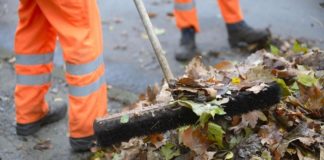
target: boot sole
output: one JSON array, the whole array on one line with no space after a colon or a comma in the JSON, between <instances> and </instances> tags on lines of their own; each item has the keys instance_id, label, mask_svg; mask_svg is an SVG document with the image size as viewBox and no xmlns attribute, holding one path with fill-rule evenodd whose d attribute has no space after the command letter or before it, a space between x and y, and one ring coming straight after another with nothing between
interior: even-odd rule
<instances>
[{"instance_id":1,"label":"boot sole","mask_svg":"<svg viewBox=\"0 0 324 160\"><path fill-rule=\"evenodd\" d=\"M61 112L56 115L58 116L53 115L48 117L45 117L38 122L34 122L34 124L29 125L25 125L17 124L16 127L16 134L20 136L28 136L33 134L40 130L42 126L56 122L64 118L66 114L67 110L66 106L65 109L61 111Z\"/></svg>"}]
</instances>

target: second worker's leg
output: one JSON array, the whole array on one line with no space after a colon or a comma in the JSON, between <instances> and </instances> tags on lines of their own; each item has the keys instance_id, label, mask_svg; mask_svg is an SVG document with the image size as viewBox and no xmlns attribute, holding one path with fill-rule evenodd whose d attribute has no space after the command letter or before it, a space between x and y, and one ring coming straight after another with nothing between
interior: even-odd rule
<instances>
[{"instance_id":1,"label":"second worker's leg","mask_svg":"<svg viewBox=\"0 0 324 160\"><path fill-rule=\"evenodd\" d=\"M193 58L194 56L199 55L199 52L196 46L195 38L195 34L200 31L199 25L196 8L195 5L195 1L193 0L174 0L174 10L176 22L177 26L181 32L180 46L176 51L175 58L179 61L187 61Z\"/></svg>"},{"instance_id":2,"label":"second worker's leg","mask_svg":"<svg viewBox=\"0 0 324 160\"><path fill-rule=\"evenodd\" d=\"M225 21L228 34L228 39L231 46L232 47L237 47L242 48L246 47L251 44L263 44L268 40L270 36L270 32L266 29L255 29L249 26L244 20L242 12L240 7L239 0L218 0L218 2L224 21Z\"/></svg>"}]
</instances>

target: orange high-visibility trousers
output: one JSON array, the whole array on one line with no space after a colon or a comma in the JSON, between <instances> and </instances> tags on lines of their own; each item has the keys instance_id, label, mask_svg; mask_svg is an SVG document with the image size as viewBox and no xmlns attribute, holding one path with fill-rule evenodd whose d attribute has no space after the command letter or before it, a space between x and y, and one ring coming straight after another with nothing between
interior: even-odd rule
<instances>
[{"instance_id":1,"label":"orange high-visibility trousers","mask_svg":"<svg viewBox=\"0 0 324 160\"><path fill-rule=\"evenodd\" d=\"M16 66L16 84L15 93L16 121L20 124L26 124L38 121L46 115L48 111L48 105L45 100L45 96L51 84L51 74L53 67L53 54L57 37L59 40L63 50L63 56L66 63L66 80L68 84L69 98L69 129L70 137L75 138L82 138L94 135L93 126L93 122L95 118L107 114L107 93L104 73L105 69L103 58L101 22L96 2L95 0L20 0L19 9L19 20L15 38Z\"/></svg>"},{"instance_id":2,"label":"orange high-visibility trousers","mask_svg":"<svg viewBox=\"0 0 324 160\"><path fill-rule=\"evenodd\" d=\"M189 27L194 27L195 31L198 32L200 31L199 20L198 22L197 11L195 5L195 0L174 0L174 13L176 20L176 24L179 29L181 29ZM230 24L242 21L243 19L243 15L240 7L239 0L218 0L218 2L223 18L226 23Z\"/></svg>"}]
</instances>

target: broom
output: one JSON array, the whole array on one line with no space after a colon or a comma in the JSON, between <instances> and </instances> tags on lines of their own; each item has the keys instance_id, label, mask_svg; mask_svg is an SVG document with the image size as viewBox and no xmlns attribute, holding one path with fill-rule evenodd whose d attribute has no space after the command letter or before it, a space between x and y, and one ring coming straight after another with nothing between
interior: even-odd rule
<instances>
[{"instance_id":1,"label":"broom","mask_svg":"<svg viewBox=\"0 0 324 160\"><path fill-rule=\"evenodd\" d=\"M94 128L97 139L97 145L100 146L105 147L128 140L132 138L156 133L160 133L183 126L196 123L199 118L191 109L178 105L166 105L164 106L158 105L153 106L142 109L137 109L125 112L119 113L96 119L94 123ZM255 110L266 109L280 101L280 88L274 81L266 86L263 90L256 94L248 91L238 92L231 95L228 102L223 105L226 116L240 115ZM134 0L136 6L148 34L149 39L152 45L164 75L169 87L173 86L174 78L167 61L160 43L153 30L153 28L142 0ZM121 118L127 116L129 119L127 123L121 123ZM219 116L212 119L220 118L224 118L224 116Z\"/></svg>"}]
</instances>

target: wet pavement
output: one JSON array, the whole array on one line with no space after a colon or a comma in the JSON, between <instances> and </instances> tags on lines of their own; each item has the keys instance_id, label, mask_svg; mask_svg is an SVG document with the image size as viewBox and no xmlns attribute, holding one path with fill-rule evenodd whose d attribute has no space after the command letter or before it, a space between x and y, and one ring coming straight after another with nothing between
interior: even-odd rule
<instances>
[{"instance_id":1,"label":"wet pavement","mask_svg":"<svg viewBox=\"0 0 324 160\"><path fill-rule=\"evenodd\" d=\"M103 27L104 47L104 54L106 66L106 77L107 81L111 86L135 93L140 93L144 91L147 85L151 85L155 83L160 83L162 79L162 73L154 56L152 48L148 40L143 36L144 30L135 7L132 1L108 0L98 0L100 9ZM14 78L12 65L7 61L13 56L12 52L15 28L17 21L17 9L18 2L11 0L0 0L0 122L0 159L86 159L88 155L71 153L68 143L67 126L67 119L42 130L34 136L23 138L15 136L15 131L14 110L12 96L14 84ZM274 35L280 36L284 38L302 38L313 42L316 47L324 48L324 9L320 4L323 0L287 0L283 1L279 0L269 0L265 1L249 0L242 0L241 5L247 21L250 25L259 28L269 27ZM219 52L218 56L209 56L207 59L208 63L213 64L220 60L227 59L239 61L247 55L238 51L231 50L227 42L227 36L224 24L215 0L203 0L196 3L199 15L199 19L201 24L201 32L197 36L197 42L200 49L205 53L212 50ZM172 0L145 0L146 5L149 12L157 13L156 17L152 18L152 23L158 28L166 31L158 36L167 54L167 58L175 75L182 75L185 65L174 60L174 53L177 48L180 35L176 27L172 17L167 16L173 9ZM57 93L53 92L49 95L50 98L57 97L66 97L66 92L63 79L56 78L53 86L57 86ZM45 140L50 139L52 144L52 148L44 151L33 150L33 146L41 140ZM58 45L55 54L55 62L57 66L62 66L61 50ZM112 101L109 105L113 108L119 107L121 103Z\"/></svg>"}]
</instances>

